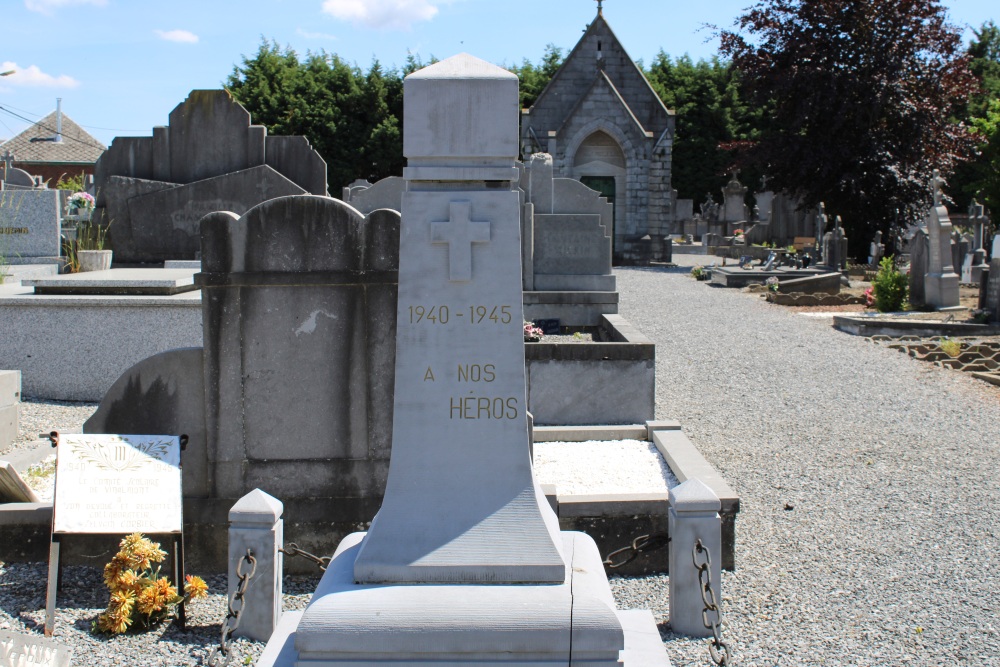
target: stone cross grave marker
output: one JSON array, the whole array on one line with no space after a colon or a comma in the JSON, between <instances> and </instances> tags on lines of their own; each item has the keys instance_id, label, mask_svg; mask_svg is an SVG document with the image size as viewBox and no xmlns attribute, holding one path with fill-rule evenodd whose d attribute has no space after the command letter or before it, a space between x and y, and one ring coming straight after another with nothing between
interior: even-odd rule
<instances>
[{"instance_id":1,"label":"stone cross grave marker","mask_svg":"<svg viewBox=\"0 0 1000 667\"><path fill-rule=\"evenodd\" d=\"M927 214L926 226L929 237L929 255L928 268L924 279L925 303L939 310L959 307L959 276L955 272L952 260L951 243L951 236L953 229L946 207L942 204L943 194L941 189L944 182L938 170L934 170L931 182L933 191L934 205Z\"/></svg>"}]
</instances>

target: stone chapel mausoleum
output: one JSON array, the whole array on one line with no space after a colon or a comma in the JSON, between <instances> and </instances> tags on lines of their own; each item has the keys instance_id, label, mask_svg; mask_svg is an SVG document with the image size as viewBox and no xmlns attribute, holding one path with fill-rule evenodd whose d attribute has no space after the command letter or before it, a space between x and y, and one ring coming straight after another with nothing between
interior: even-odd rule
<instances>
[{"instance_id":1,"label":"stone chapel mausoleum","mask_svg":"<svg viewBox=\"0 0 1000 667\"><path fill-rule=\"evenodd\" d=\"M671 187L671 160L675 121L673 111L668 110L610 28L599 6L597 15L559 69L531 107L521 111L521 147L524 160L537 151L552 154L556 176L576 179L605 196L614 206L613 255L615 263L629 263L659 259L663 252L663 240L673 220L673 202L676 196Z\"/></svg>"}]
</instances>

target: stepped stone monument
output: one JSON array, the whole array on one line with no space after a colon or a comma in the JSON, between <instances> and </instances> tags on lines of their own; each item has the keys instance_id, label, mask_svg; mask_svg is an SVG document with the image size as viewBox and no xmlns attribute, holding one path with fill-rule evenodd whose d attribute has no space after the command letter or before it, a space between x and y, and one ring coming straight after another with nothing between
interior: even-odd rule
<instances>
[{"instance_id":1,"label":"stepped stone monument","mask_svg":"<svg viewBox=\"0 0 1000 667\"><path fill-rule=\"evenodd\" d=\"M595 544L582 533L560 533L556 518L535 481L531 467L526 414L517 179L517 78L507 71L463 53L411 74L404 82L404 152L408 160L402 206L391 462L384 501L368 532L352 534L343 540L306 611L286 614L257 664L272 665L621 665L626 639Z\"/></svg>"},{"instance_id":2,"label":"stepped stone monument","mask_svg":"<svg viewBox=\"0 0 1000 667\"><path fill-rule=\"evenodd\" d=\"M929 252L928 269L924 278L925 304L939 310L958 308L960 303L959 290L960 279L952 263L951 238L953 227L947 210L942 201L942 187L944 183L938 170L934 170L931 186L933 191L933 205L927 215L926 226L929 238Z\"/></svg>"},{"instance_id":3,"label":"stepped stone monument","mask_svg":"<svg viewBox=\"0 0 1000 667\"><path fill-rule=\"evenodd\" d=\"M109 238L117 262L153 262L200 258L199 222L204 215L224 209L240 216L255 205L277 197L302 194L327 195L326 163L303 136L268 136L266 127L251 124L250 114L225 90L195 90L169 114L169 126L153 128L153 137L117 137L95 165L96 206L93 218L100 225L110 225Z\"/></svg>"}]
</instances>

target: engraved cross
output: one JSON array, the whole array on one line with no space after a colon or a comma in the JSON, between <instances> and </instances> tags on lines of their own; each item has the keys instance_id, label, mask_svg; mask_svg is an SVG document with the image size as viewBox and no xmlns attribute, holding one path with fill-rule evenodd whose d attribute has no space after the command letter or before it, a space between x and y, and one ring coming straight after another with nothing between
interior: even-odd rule
<instances>
[{"instance_id":1,"label":"engraved cross","mask_svg":"<svg viewBox=\"0 0 1000 667\"><path fill-rule=\"evenodd\" d=\"M449 252L449 280L455 282L466 282L471 280L472 272L472 244L490 242L490 222L471 221L471 201L457 201L449 203L449 221L435 221L431 223L431 243L447 243Z\"/></svg>"}]
</instances>

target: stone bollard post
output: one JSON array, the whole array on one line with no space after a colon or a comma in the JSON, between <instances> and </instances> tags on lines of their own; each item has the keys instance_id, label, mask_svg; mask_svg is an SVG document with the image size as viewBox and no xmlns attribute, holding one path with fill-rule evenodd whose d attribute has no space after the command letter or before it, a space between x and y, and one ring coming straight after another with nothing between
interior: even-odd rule
<instances>
[{"instance_id":1,"label":"stone bollard post","mask_svg":"<svg viewBox=\"0 0 1000 667\"><path fill-rule=\"evenodd\" d=\"M280 619L282 611L282 589L283 555L279 550L283 544L283 503L259 489L255 489L236 502L229 512L228 583L228 595L230 599L239 582L237 568L249 549L256 560L256 571L249 583L244 599L242 616L239 626L234 634L259 641L268 641ZM250 570L245 563L240 571L245 573Z\"/></svg>"},{"instance_id":2,"label":"stone bollard post","mask_svg":"<svg viewBox=\"0 0 1000 667\"><path fill-rule=\"evenodd\" d=\"M711 582L716 598L721 606L721 579L722 541L721 537L720 498L700 479L691 479L670 490L668 528L671 539L669 550L669 612L671 629L676 633L699 637L712 636L712 630L704 626L702 613L705 607L702 597L698 573L692 557L692 552L698 538L709 551L711 558Z\"/></svg>"}]
</instances>

